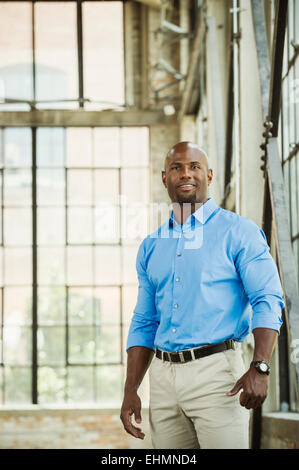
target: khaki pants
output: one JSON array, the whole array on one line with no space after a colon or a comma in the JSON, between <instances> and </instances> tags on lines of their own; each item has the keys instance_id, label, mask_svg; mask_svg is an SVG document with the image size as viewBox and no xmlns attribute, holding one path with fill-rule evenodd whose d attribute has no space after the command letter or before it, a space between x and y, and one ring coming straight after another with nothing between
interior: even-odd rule
<instances>
[{"instance_id":1,"label":"khaki pants","mask_svg":"<svg viewBox=\"0 0 299 470\"><path fill-rule=\"evenodd\" d=\"M239 398L241 391L233 397L229 397L225 394L232 389L235 383L244 373L245 369L240 348L214 354L185 363L171 363L154 357L149 370L150 391L149 412L149 420L153 447L157 449L194 449L198 448L209 449L249 449L249 411L240 405Z\"/></svg>"}]
</instances>

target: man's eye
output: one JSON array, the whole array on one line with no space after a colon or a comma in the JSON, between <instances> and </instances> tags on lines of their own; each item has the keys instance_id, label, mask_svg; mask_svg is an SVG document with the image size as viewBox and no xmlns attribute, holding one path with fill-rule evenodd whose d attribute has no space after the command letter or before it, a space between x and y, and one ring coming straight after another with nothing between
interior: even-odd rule
<instances>
[{"instance_id":1,"label":"man's eye","mask_svg":"<svg viewBox=\"0 0 299 470\"><path fill-rule=\"evenodd\" d=\"M193 165L193 168L200 168L200 165Z\"/></svg>"}]
</instances>

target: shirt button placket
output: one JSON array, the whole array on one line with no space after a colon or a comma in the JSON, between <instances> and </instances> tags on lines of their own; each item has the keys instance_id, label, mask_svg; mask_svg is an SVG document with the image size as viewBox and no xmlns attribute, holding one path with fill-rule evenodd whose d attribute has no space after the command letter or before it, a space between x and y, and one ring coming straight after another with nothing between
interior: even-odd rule
<instances>
[{"instance_id":1,"label":"shirt button placket","mask_svg":"<svg viewBox=\"0 0 299 470\"><path fill-rule=\"evenodd\" d=\"M180 298L179 294L180 290L181 271L180 267L182 258L184 238L180 237L178 241L175 264L174 267L174 275L173 298L173 312L172 319L173 321L172 332L175 333L177 332L177 327L179 320L180 304L179 306Z\"/></svg>"}]
</instances>

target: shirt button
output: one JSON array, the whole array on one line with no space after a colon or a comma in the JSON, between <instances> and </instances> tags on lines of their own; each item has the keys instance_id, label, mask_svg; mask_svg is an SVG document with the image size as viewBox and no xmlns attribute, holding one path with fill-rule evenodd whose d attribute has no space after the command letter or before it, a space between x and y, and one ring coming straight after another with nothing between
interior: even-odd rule
<instances>
[{"instance_id":1,"label":"shirt button","mask_svg":"<svg viewBox=\"0 0 299 470\"><path fill-rule=\"evenodd\" d=\"M179 283L180 278L178 277L175 279L177 283L178 281Z\"/></svg>"},{"instance_id":2,"label":"shirt button","mask_svg":"<svg viewBox=\"0 0 299 470\"><path fill-rule=\"evenodd\" d=\"M172 331L173 332L175 333L176 332L176 328L173 328Z\"/></svg>"},{"instance_id":3,"label":"shirt button","mask_svg":"<svg viewBox=\"0 0 299 470\"><path fill-rule=\"evenodd\" d=\"M178 308L178 304L174 304L174 307L177 308Z\"/></svg>"},{"instance_id":4,"label":"shirt button","mask_svg":"<svg viewBox=\"0 0 299 470\"><path fill-rule=\"evenodd\" d=\"M178 254L177 252L177 256L181 256L181 255L180 251Z\"/></svg>"}]
</instances>

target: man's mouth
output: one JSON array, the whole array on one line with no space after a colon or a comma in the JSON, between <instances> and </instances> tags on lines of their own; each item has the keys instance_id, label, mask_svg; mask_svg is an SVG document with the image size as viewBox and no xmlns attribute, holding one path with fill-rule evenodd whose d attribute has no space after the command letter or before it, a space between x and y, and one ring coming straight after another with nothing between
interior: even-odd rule
<instances>
[{"instance_id":1,"label":"man's mouth","mask_svg":"<svg viewBox=\"0 0 299 470\"><path fill-rule=\"evenodd\" d=\"M183 191L187 191L191 190L196 186L192 184L184 184L180 185L177 187Z\"/></svg>"}]
</instances>

